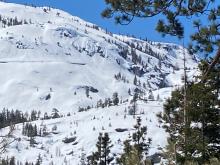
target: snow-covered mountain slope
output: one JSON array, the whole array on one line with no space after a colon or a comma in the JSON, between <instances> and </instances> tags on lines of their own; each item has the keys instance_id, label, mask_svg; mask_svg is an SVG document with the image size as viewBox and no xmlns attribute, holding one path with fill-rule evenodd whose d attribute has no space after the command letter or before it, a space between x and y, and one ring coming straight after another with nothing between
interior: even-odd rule
<instances>
[{"instance_id":1,"label":"snow-covered mountain slope","mask_svg":"<svg viewBox=\"0 0 220 165\"><path fill-rule=\"evenodd\" d=\"M128 88L136 88L133 84L134 72L138 74L141 85L146 84L146 91L150 89L156 89L161 86L171 86L175 84L179 84L180 77L176 73L173 77L173 72L177 73L180 71L174 71L183 66L183 51L182 47L177 45L152 42L148 42L124 36L113 35L92 24L70 15L60 10L44 8L35 8L26 6L10 4L0 2L0 8L1 22L6 22L0 30L0 78L1 76L0 84L2 88L0 92L0 103L1 107L16 108L28 110L34 108L43 110L47 110L55 107L62 110L69 109L73 109L83 104L91 105L95 101L101 98L111 97L113 92L117 91L123 98L127 96ZM90 86L97 89L99 93L94 93L90 92L92 99L87 98L82 86ZM187 63L190 68L195 67L195 62L194 57L186 53ZM120 72L130 83L124 83L115 79L114 76ZM136 66L132 61L132 54L137 53ZM50 93L52 98L46 101L44 97ZM75 91L78 95L73 95Z\"/></svg>"},{"instance_id":2,"label":"snow-covered mountain slope","mask_svg":"<svg viewBox=\"0 0 220 165\"><path fill-rule=\"evenodd\" d=\"M181 85L181 79L183 63L183 54L185 54L187 61L187 67L190 68L189 76L193 76L196 72L197 61L195 56L190 54L183 47L174 44L145 41L126 36L116 35L102 29L96 25L84 21L60 10L46 7L32 7L14 4L0 2L0 108L18 109L24 112L34 110L40 110L42 113L49 112L54 108L58 109L63 116L70 112L72 117L64 117L59 119L43 121L49 128L53 125L57 125L59 134L37 139L41 143L35 148L29 148L33 154L29 155L28 145L25 137L22 137L20 142L13 143L5 155L17 155L18 159L23 161L28 160L34 161L39 153L44 156L43 161L46 164L52 160L55 162L62 162L64 158L77 164L81 152L79 150L84 148L87 155L94 149L96 139L99 131L105 131L109 132L113 142L115 144L114 153L121 152L120 144L116 144L119 138L123 140L127 137L128 133L135 121L131 115L124 120L124 109L129 106L129 102L124 103L114 107L99 109L93 108L86 112L78 112L79 107L95 107L99 99L111 98L114 92L118 93L120 100L124 101L131 98L135 89L139 89L142 98L147 98L152 90L155 98L159 94L162 100L168 97L172 88ZM149 126L149 136L154 137L152 146L151 153L155 153L158 147L165 147L166 136L165 132L160 128L155 115L162 110L162 103L158 102L150 102L146 103L141 100L138 104L140 109L145 112L142 116L143 122ZM62 140L69 135L76 130L78 142L77 146L67 145L63 145ZM118 133L114 131L118 127L129 128L125 133ZM21 138L21 131L22 125L17 125L16 136ZM59 158L55 158L57 147L63 151ZM79 121L79 126L74 126L73 121ZM98 116L98 120L91 120L94 116ZM36 121L37 125L40 125L42 121ZM137 80L136 86L134 83L135 76ZM73 150L75 154L68 155ZM110 122L113 127L108 127ZM93 127L98 128L93 132ZM130 88L131 94L127 94ZM162 135L163 139L159 140ZM40 144L44 146L40 148Z\"/></svg>"},{"instance_id":3,"label":"snow-covered mountain slope","mask_svg":"<svg viewBox=\"0 0 220 165\"><path fill-rule=\"evenodd\" d=\"M29 137L21 135L22 129L22 123L16 126L15 136L22 139L13 143L6 154L8 157L15 156L17 160L23 162L27 161L35 163L39 153L43 159L43 164L47 165L52 162L57 165L67 164L70 165L78 165L80 161L82 152L88 156L88 155L97 150L95 145L100 132L108 132L112 142L113 146L110 153L117 155L123 150L123 141L128 138L128 134L133 131L133 126L136 122L132 115L125 116L126 113L124 112L126 105L123 104L117 107L111 107L103 109L102 108L90 110L90 111L78 113L69 117L50 120L31 122L37 125L38 128L43 128L45 124L48 132L51 132L55 125L57 128L56 133L51 133L45 137L35 137L36 144L35 147L30 147ZM161 148L165 147L167 134L162 130L155 114L161 111L161 104L150 102L147 104L139 103L139 107L144 113L142 116L142 123L148 126L148 133L147 138L151 138L153 139L149 155L153 154ZM73 143L66 144L62 141L66 138L70 138L73 137L77 137ZM126 129L126 132L116 132L116 128ZM64 160L66 160L66 164Z\"/></svg>"}]
</instances>

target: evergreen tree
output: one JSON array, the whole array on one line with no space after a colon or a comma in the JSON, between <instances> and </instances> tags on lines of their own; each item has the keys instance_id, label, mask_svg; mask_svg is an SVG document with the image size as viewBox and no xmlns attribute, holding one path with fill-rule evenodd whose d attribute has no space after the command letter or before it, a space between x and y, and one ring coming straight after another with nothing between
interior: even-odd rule
<instances>
[{"instance_id":1,"label":"evergreen tree","mask_svg":"<svg viewBox=\"0 0 220 165\"><path fill-rule=\"evenodd\" d=\"M118 105L119 102L118 93L116 92L114 93L113 94L112 100L114 105Z\"/></svg>"},{"instance_id":2,"label":"evergreen tree","mask_svg":"<svg viewBox=\"0 0 220 165\"><path fill-rule=\"evenodd\" d=\"M152 90L149 90L149 94L148 99L153 101L154 100L154 96Z\"/></svg>"},{"instance_id":3,"label":"evergreen tree","mask_svg":"<svg viewBox=\"0 0 220 165\"><path fill-rule=\"evenodd\" d=\"M42 134L43 136L47 136L48 134L47 128L46 125L43 125Z\"/></svg>"},{"instance_id":4,"label":"evergreen tree","mask_svg":"<svg viewBox=\"0 0 220 165\"><path fill-rule=\"evenodd\" d=\"M35 147L36 142L34 137L30 137L30 145L31 147Z\"/></svg>"},{"instance_id":5,"label":"evergreen tree","mask_svg":"<svg viewBox=\"0 0 220 165\"><path fill-rule=\"evenodd\" d=\"M193 82L187 83L186 88L186 103L184 106L184 89L182 88L172 92L172 97L168 99L164 106L164 113L158 116L163 120L165 129L170 135L170 139L171 143L175 144L176 148L176 161L183 163L192 160L202 164L206 163L210 158L214 157L219 158L220 156L220 147L216 144L220 144L220 131L219 133L220 127L219 91L218 89L220 88L219 81L220 64L218 63L210 72L205 83L201 81L197 82ZM205 62L200 63L201 75L197 78L202 78L204 75L206 70L209 65ZM184 154L179 154L182 152Z\"/></svg>"},{"instance_id":6,"label":"evergreen tree","mask_svg":"<svg viewBox=\"0 0 220 165\"><path fill-rule=\"evenodd\" d=\"M9 165L16 165L15 161L15 157L12 157L10 160Z\"/></svg>"},{"instance_id":7,"label":"evergreen tree","mask_svg":"<svg viewBox=\"0 0 220 165\"><path fill-rule=\"evenodd\" d=\"M15 157L8 158L7 156L7 159L0 159L0 165L16 165L15 161Z\"/></svg>"},{"instance_id":8,"label":"evergreen tree","mask_svg":"<svg viewBox=\"0 0 220 165\"><path fill-rule=\"evenodd\" d=\"M37 118L37 113L34 109L31 113L31 121L35 121Z\"/></svg>"},{"instance_id":9,"label":"evergreen tree","mask_svg":"<svg viewBox=\"0 0 220 165\"><path fill-rule=\"evenodd\" d=\"M135 131L129 139L124 142L124 149L122 154L117 160L120 165L147 165L147 160L145 157L148 153L149 148L151 143L151 139L148 139L148 141L146 141L147 128L144 125L142 128L141 122L141 118L139 117L138 116L136 125L134 127Z\"/></svg>"},{"instance_id":10,"label":"evergreen tree","mask_svg":"<svg viewBox=\"0 0 220 165\"><path fill-rule=\"evenodd\" d=\"M98 139L97 143L96 144L97 151L92 153L92 155L88 156L87 159L89 164L94 165L100 165L100 163L102 159L101 154L102 156L101 144L102 146L102 133L100 133Z\"/></svg>"},{"instance_id":11,"label":"evergreen tree","mask_svg":"<svg viewBox=\"0 0 220 165\"><path fill-rule=\"evenodd\" d=\"M89 87L87 87L85 88L86 96L87 97L89 97L89 91L90 91Z\"/></svg>"},{"instance_id":12,"label":"evergreen tree","mask_svg":"<svg viewBox=\"0 0 220 165\"><path fill-rule=\"evenodd\" d=\"M112 159L112 157L110 157L110 148L112 147L110 138L109 137L108 133L104 133L104 136L102 138L102 159L101 164L104 165L108 165Z\"/></svg>"},{"instance_id":13,"label":"evergreen tree","mask_svg":"<svg viewBox=\"0 0 220 165\"><path fill-rule=\"evenodd\" d=\"M44 118L45 120L50 119L50 118L47 113L46 111L44 114Z\"/></svg>"},{"instance_id":14,"label":"evergreen tree","mask_svg":"<svg viewBox=\"0 0 220 165\"><path fill-rule=\"evenodd\" d=\"M37 160L36 159L36 164L34 165L41 165L42 163L42 158L40 154L39 153Z\"/></svg>"},{"instance_id":15,"label":"evergreen tree","mask_svg":"<svg viewBox=\"0 0 220 165\"><path fill-rule=\"evenodd\" d=\"M135 49L132 49L131 52L132 57L132 61L135 65L136 63L137 65L138 57L136 53Z\"/></svg>"},{"instance_id":16,"label":"evergreen tree","mask_svg":"<svg viewBox=\"0 0 220 165\"><path fill-rule=\"evenodd\" d=\"M137 80L136 73L134 79L133 84L137 86Z\"/></svg>"},{"instance_id":17,"label":"evergreen tree","mask_svg":"<svg viewBox=\"0 0 220 165\"><path fill-rule=\"evenodd\" d=\"M22 112L18 110L14 111L14 110L9 111L8 109L3 108L3 110L1 110L0 115L0 128L2 128L15 124L22 123L28 121L28 114L25 116Z\"/></svg>"},{"instance_id":18,"label":"evergreen tree","mask_svg":"<svg viewBox=\"0 0 220 165\"><path fill-rule=\"evenodd\" d=\"M129 87L128 92L128 94L131 95L131 91Z\"/></svg>"},{"instance_id":19,"label":"evergreen tree","mask_svg":"<svg viewBox=\"0 0 220 165\"><path fill-rule=\"evenodd\" d=\"M34 137L38 135L37 127L35 123L34 127L31 123L27 123L23 125L22 130L22 134L29 137Z\"/></svg>"},{"instance_id":20,"label":"evergreen tree","mask_svg":"<svg viewBox=\"0 0 220 165\"><path fill-rule=\"evenodd\" d=\"M129 111L129 115L134 115L135 116L137 112L138 109L137 106L138 94L136 90L135 89L132 101L132 106L130 106Z\"/></svg>"},{"instance_id":21,"label":"evergreen tree","mask_svg":"<svg viewBox=\"0 0 220 165\"><path fill-rule=\"evenodd\" d=\"M80 165L86 165L86 154L84 153L84 149L82 149L82 152L80 158Z\"/></svg>"},{"instance_id":22,"label":"evergreen tree","mask_svg":"<svg viewBox=\"0 0 220 165\"><path fill-rule=\"evenodd\" d=\"M143 160L142 159L143 153L148 154L149 147L151 143L151 139L148 139L147 143L146 140L147 128L146 126L142 126L141 123L141 118L139 117L138 116L136 125L134 125L135 132L132 135L132 141L134 142L134 146L138 153L139 161Z\"/></svg>"},{"instance_id":23,"label":"evergreen tree","mask_svg":"<svg viewBox=\"0 0 220 165\"><path fill-rule=\"evenodd\" d=\"M87 157L88 163L90 165L108 165L113 159L114 158L110 157L110 148L112 147L110 139L108 133L105 133L104 135L101 133L100 132L98 139L97 144L96 142L97 151L92 153L93 154Z\"/></svg>"},{"instance_id":24,"label":"evergreen tree","mask_svg":"<svg viewBox=\"0 0 220 165\"><path fill-rule=\"evenodd\" d=\"M129 149L126 147L131 147L129 151L126 151L126 153L122 154L121 158L118 160L118 163L121 165L141 165L141 162L139 161L139 157L137 149L133 146L126 146L130 144L127 144L125 143L124 145L125 149Z\"/></svg>"},{"instance_id":25,"label":"evergreen tree","mask_svg":"<svg viewBox=\"0 0 220 165\"><path fill-rule=\"evenodd\" d=\"M59 112L59 110L55 108L53 108L52 113L51 115L53 119L55 118L59 118L60 117Z\"/></svg>"}]
</instances>

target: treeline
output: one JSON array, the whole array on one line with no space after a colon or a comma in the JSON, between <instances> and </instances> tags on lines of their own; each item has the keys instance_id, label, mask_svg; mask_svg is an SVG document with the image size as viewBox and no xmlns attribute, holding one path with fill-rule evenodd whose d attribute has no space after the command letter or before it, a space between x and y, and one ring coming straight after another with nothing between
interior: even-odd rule
<instances>
[{"instance_id":1,"label":"treeline","mask_svg":"<svg viewBox=\"0 0 220 165\"><path fill-rule=\"evenodd\" d=\"M0 165L41 165L42 163L42 159L41 155L38 155L38 157L35 163L34 162L30 162L26 161L24 164L21 162L16 160L15 157L7 158L0 159Z\"/></svg>"},{"instance_id":2,"label":"treeline","mask_svg":"<svg viewBox=\"0 0 220 165\"><path fill-rule=\"evenodd\" d=\"M53 109L51 114L49 116L47 112L44 113L43 117L41 117L41 113L40 111L32 110L30 114L26 112L26 113L21 112L23 111L17 110L9 110L4 108L1 112L0 110L0 129L9 126L20 123L35 121L39 119L44 120L52 119L61 117L63 116L59 114L59 110L58 110L55 108Z\"/></svg>"},{"instance_id":3,"label":"treeline","mask_svg":"<svg viewBox=\"0 0 220 165\"><path fill-rule=\"evenodd\" d=\"M0 111L0 129L11 125L20 123L27 122L29 119L30 121L30 119L28 114L23 114L21 111L17 110L14 111L14 110L9 111L8 109L3 109L1 113Z\"/></svg>"},{"instance_id":4,"label":"treeline","mask_svg":"<svg viewBox=\"0 0 220 165\"><path fill-rule=\"evenodd\" d=\"M18 18L17 17L11 18L6 18L1 15L0 16L0 22L2 23L2 27L6 28L4 27L8 26L6 27L19 25L26 24L32 24L31 19L27 20L26 19L22 20L18 20Z\"/></svg>"},{"instance_id":5,"label":"treeline","mask_svg":"<svg viewBox=\"0 0 220 165\"><path fill-rule=\"evenodd\" d=\"M116 106L123 102L121 99L120 100L117 92L114 92L112 96L112 98L105 98L104 101L101 99L97 101L95 108L101 108L99 107L103 108L112 106ZM78 112L81 112L86 111L94 107L92 106L89 106L85 107L79 107Z\"/></svg>"},{"instance_id":6,"label":"treeline","mask_svg":"<svg viewBox=\"0 0 220 165\"><path fill-rule=\"evenodd\" d=\"M23 124L22 133L24 135L29 137L33 137L38 136L38 130L36 125L37 124L33 125L30 123L25 123L27 124Z\"/></svg>"}]
</instances>

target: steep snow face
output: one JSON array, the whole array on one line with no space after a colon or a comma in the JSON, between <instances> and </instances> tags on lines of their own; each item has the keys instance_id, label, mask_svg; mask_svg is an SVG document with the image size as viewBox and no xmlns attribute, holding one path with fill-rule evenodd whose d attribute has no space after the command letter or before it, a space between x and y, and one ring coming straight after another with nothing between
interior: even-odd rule
<instances>
[{"instance_id":1,"label":"steep snow face","mask_svg":"<svg viewBox=\"0 0 220 165\"><path fill-rule=\"evenodd\" d=\"M122 151L122 141L127 138L129 133L133 131L132 126L135 122L134 117L127 115L126 109L128 109L134 90L138 90L143 100L152 95L155 97L159 96L159 101L145 103L144 101L138 101L138 114L142 116L143 124L148 126L149 137L153 138L150 154L158 152L158 148L163 148L166 144L166 134L157 121L156 114L162 111L163 100L169 96L173 88L181 85L181 78L183 71L183 54L185 54L190 77L197 73L197 60L195 56L190 54L183 47L174 44L145 41L126 36L116 35L102 29L96 25L84 21L77 17L72 16L60 10L46 7L32 7L14 4L0 2L0 109L5 107L9 109L18 109L24 112L34 110L40 110L43 115L45 111L50 113L53 108L58 109L60 113L64 115L70 112L71 116L53 120L37 121L33 123L40 127L46 125L50 131L55 124L58 128L57 134L50 134L49 136L36 138L38 145L34 147L29 147L29 139L25 136L21 135L22 125L16 125L15 137L20 137L22 141L17 141L11 144L4 156L6 157L15 155L18 160L23 161L35 161L38 155L41 154L45 165L53 161L59 165L66 161L74 164L79 164L80 154L83 147L86 156L95 150L95 144L99 132L109 132L111 138L114 145L112 153L117 154ZM79 107L95 107L100 99L111 98L114 92L117 92L122 103L118 106L103 108L92 108L86 112L78 112ZM76 130L77 142L75 146L63 144L62 140L66 137L72 136ZM127 128L127 132L119 133L114 130L117 128Z\"/></svg>"},{"instance_id":2,"label":"steep snow face","mask_svg":"<svg viewBox=\"0 0 220 165\"><path fill-rule=\"evenodd\" d=\"M1 87L0 96L0 107L16 108L25 110L36 109L40 109L43 111L56 107L62 110L76 110L80 106L92 105L101 98L111 97L113 92L118 92L121 97L127 97L128 89L132 91L135 87L133 81L136 73L139 88L147 93L149 89L156 89L179 84L181 72L179 70L183 65L183 51L186 52L187 63L188 67L193 68L196 64L196 60L194 56L189 55L185 49L178 45L146 41L124 36L114 35L93 24L84 21L77 17L72 16L62 11L45 7L32 7L0 2L0 20L1 24L0 33L0 78L0 83ZM98 89L97 93L90 92L90 98L86 97L83 87L88 86ZM115 75L119 73L127 80L125 82L115 79ZM50 94L51 98L46 101L44 97Z\"/></svg>"}]
</instances>

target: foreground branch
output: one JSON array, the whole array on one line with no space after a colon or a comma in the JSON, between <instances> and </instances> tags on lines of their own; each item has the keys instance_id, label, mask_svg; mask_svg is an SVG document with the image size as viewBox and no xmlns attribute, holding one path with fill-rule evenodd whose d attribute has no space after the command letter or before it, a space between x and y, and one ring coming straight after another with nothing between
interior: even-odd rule
<instances>
[{"instance_id":1,"label":"foreground branch","mask_svg":"<svg viewBox=\"0 0 220 165\"><path fill-rule=\"evenodd\" d=\"M209 66L207 70L205 72L204 76L202 78L201 82L204 83L206 82L208 76L212 69L213 69L220 59L220 48L219 48L216 55L215 56L212 62Z\"/></svg>"}]
</instances>

